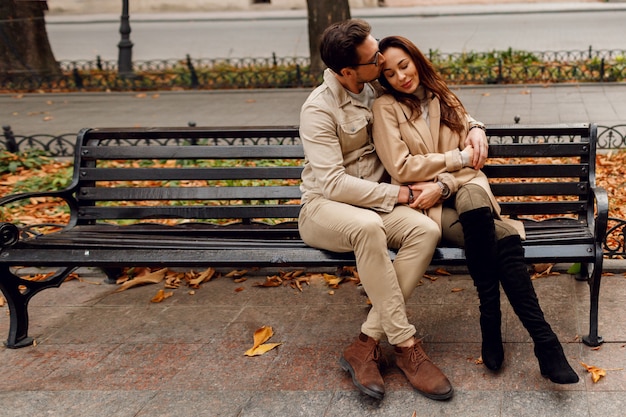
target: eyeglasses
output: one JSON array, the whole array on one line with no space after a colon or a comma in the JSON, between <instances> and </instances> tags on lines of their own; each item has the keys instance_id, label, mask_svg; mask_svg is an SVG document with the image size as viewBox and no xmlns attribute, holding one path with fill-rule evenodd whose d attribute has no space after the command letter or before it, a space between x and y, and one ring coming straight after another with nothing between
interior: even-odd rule
<instances>
[{"instance_id":1,"label":"eyeglasses","mask_svg":"<svg viewBox=\"0 0 626 417\"><path fill-rule=\"evenodd\" d=\"M373 65L378 66L380 51L377 51L373 60L373 61L365 63L361 63L354 65L357 66L362 66Z\"/></svg>"}]
</instances>

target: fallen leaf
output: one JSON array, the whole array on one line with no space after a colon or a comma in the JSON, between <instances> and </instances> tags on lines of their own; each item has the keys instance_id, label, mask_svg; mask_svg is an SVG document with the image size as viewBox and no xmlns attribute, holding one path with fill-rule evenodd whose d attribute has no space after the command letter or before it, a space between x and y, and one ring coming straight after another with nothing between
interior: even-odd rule
<instances>
[{"instance_id":1,"label":"fallen leaf","mask_svg":"<svg viewBox=\"0 0 626 417\"><path fill-rule=\"evenodd\" d=\"M592 380L595 384L596 383L600 380L601 377L606 376L606 370L595 366L591 366L586 364L582 362L580 362L583 367L585 367L588 372L591 373Z\"/></svg>"},{"instance_id":2,"label":"fallen leaf","mask_svg":"<svg viewBox=\"0 0 626 417\"><path fill-rule=\"evenodd\" d=\"M200 285L201 284L210 280L214 276L215 272L214 268L209 268L203 272L197 277L192 279L188 281L188 286L195 289L198 289Z\"/></svg>"},{"instance_id":3,"label":"fallen leaf","mask_svg":"<svg viewBox=\"0 0 626 417\"><path fill-rule=\"evenodd\" d=\"M327 273L323 274L324 279L329 287L335 289L339 288L339 284L345 279L342 277L338 277L334 275L326 274Z\"/></svg>"},{"instance_id":4,"label":"fallen leaf","mask_svg":"<svg viewBox=\"0 0 626 417\"><path fill-rule=\"evenodd\" d=\"M460 292L465 290L462 288L455 288L457 287L453 288L452 287L451 292L455 293L456 292Z\"/></svg>"},{"instance_id":5,"label":"fallen leaf","mask_svg":"<svg viewBox=\"0 0 626 417\"><path fill-rule=\"evenodd\" d=\"M435 273L439 275L443 275L450 276L451 274L446 270L442 268L437 268L435 271Z\"/></svg>"},{"instance_id":6,"label":"fallen leaf","mask_svg":"<svg viewBox=\"0 0 626 417\"><path fill-rule=\"evenodd\" d=\"M258 356L263 354L269 351L282 344L283 343L273 343L266 344L264 343L274 335L272 327L268 326L263 326L256 330L253 336L254 343L252 348L248 349L245 353L246 356Z\"/></svg>"},{"instance_id":7,"label":"fallen leaf","mask_svg":"<svg viewBox=\"0 0 626 417\"><path fill-rule=\"evenodd\" d=\"M155 303L159 303L173 295L173 292L166 292L162 289L160 289L157 293L151 300L151 302Z\"/></svg>"},{"instance_id":8,"label":"fallen leaf","mask_svg":"<svg viewBox=\"0 0 626 417\"><path fill-rule=\"evenodd\" d=\"M279 277L275 275L276 276L267 276L265 281L262 283L257 283L253 284L253 286L264 287L277 287L281 285L283 280Z\"/></svg>"},{"instance_id":9,"label":"fallen leaf","mask_svg":"<svg viewBox=\"0 0 626 417\"><path fill-rule=\"evenodd\" d=\"M146 275L129 280L120 285L120 287L114 292L120 292L136 286L150 284L154 284L158 283L162 281L168 268L163 268L163 269L150 273Z\"/></svg>"},{"instance_id":10,"label":"fallen leaf","mask_svg":"<svg viewBox=\"0 0 626 417\"><path fill-rule=\"evenodd\" d=\"M236 278L241 277L247 273L247 270L234 270L223 276L226 278Z\"/></svg>"},{"instance_id":11,"label":"fallen leaf","mask_svg":"<svg viewBox=\"0 0 626 417\"><path fill-rule=\"evenodd\" d=\"M251 357L254 356L260 356L282 344L283 343L269 343L267 344L263 344L254 349L250 349L244 354Z\"/></svg>"},{"instance_id":12,"label":"fallen leaf","mask_svg":"<svg viewBox=\"0 0 626 417\"><path fill-rule=\"evenodd\" d=\"M438 277L427 274L425 274L422 276L428 279L433 282L437 280L438 278Z\"/></svg>"}]
</instances>

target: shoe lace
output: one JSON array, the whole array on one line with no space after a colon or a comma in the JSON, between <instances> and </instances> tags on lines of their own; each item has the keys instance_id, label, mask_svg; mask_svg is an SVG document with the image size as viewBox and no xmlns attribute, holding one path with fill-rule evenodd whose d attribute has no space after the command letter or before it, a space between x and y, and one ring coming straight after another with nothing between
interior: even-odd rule
<instances>
[{"instance_id":1,"label":"shoe lace","mask_svg":"<svg viewBox=\"0 0 626 417\"><path fill-rule=\"evenodd\" d=\"M431 360L429 358L421 346L421 340L416 340L414 345L410 349L409 353L410 361L418 365L425 361Z\"/></svg>"},{"instance_id":2,"label":"shoe lace","mask_svg":"<svg viewBox=\"0 0 626 417\"><path fill-rule=\"evenodd\" d=\"M382 352L380 347L377 343L370 353L369 356L373 361L378 363L382 355Z\"/></svg>"}]
</instances>

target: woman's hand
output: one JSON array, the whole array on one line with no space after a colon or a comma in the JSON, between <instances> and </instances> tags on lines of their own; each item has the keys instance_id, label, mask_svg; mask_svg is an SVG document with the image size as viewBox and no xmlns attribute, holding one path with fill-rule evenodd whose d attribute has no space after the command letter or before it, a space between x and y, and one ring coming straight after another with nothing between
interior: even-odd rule
<instances>
[{"instance_id":1,"label":"woman's hand","mask_svg":"<svg viewBox=\"0 0 626 417\"><path fill-rule=\"evenodd\" d=\"M470 162L472 167L477 170L482 169L485 164L488 154L488 143L487 139L486 134L482 129L478 128L474 128L469 130L467 137L465 141L465 144L472 147L474 152Z\"/></svg>"},{"instance_id":2,"label":"woman's hand","mask_svg":"<svg viewBox=\"0 0 626 417\"><path fill-rule=\"evenodd\" d=\"M409 185L414 195L414 202L410 206L417 209L428 209L440 202L442 193L442 189L436 182L421 182Z\"/></svg>"}]
</instances>

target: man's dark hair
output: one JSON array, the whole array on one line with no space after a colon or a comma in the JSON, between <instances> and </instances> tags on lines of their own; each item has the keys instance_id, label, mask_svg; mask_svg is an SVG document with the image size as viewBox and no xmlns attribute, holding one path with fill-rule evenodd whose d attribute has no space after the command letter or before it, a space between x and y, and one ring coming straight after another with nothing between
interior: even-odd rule
<instances>
[{"instance_id":1,"label":"man's dark hair","mask_svg":"<svg viewBox=\"0 0 626 417\"><path fill-rule=\"evenodd\" d=\"M352 19L335 23L326 28L322 35L320 45L320 52L322 60L330 69L339 75L343 68L356 66L359 62L359 57L356 48L361 45L370 34L371 30L371 26L365 21L360 19Z\"/></svg>"}]
</instances>

